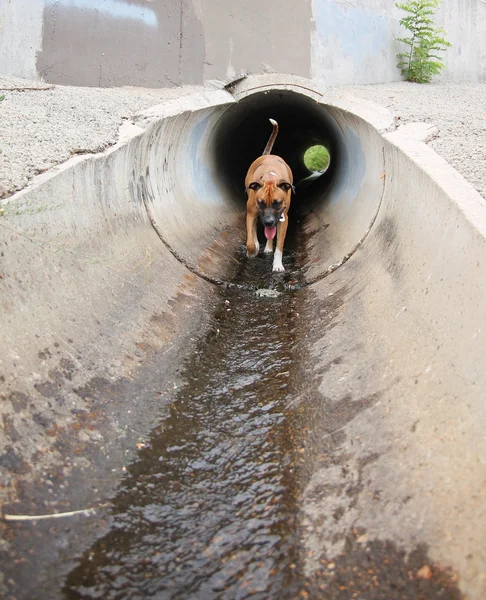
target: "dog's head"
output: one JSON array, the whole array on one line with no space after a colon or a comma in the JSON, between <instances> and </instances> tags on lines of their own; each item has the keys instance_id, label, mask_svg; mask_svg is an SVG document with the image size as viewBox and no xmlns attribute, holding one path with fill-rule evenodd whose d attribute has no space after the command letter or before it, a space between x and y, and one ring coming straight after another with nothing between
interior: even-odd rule
<instances>
[{"instance_id":1,"label":"dog's head","mask_svg":"<svg viewBox=\"0 0 486 600\"><path fill-rule=\"evenodd\" d=\"M287 181L282 180L278 181L274 180L260 182L256 181L249 183L248 190L254 191L255 205L258 210L261 221L265 229L265 234L267 239L271 239L275 236L277 224L281 218L284 210L289 207L291 191L295 191L293 185Z\"/></svg>"}]
</instances>

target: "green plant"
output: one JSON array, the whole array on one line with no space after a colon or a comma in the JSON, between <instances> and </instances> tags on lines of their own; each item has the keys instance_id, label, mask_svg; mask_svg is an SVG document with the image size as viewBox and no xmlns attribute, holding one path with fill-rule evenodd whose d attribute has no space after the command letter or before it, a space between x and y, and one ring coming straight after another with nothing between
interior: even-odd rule
<instances>
[{"instance_id":1,"label":"green plant","mask_svg":"<svg viewBox=\"0 0 486 600\"><path fill-rule=\"evenodd\" d=\"M441 28L436 28L432 17L441 0L411 0L406 3L396 3L396 7L410 14L400 19L400 23L411 33L411 37L401 37L395 39L409 46L409 51L397 55L400 61L397 65L408 82L427 83L444 68L442 57L436 53L445 51L451 45L443 36L446 32Z\"/></svg>"},{"instance_id":2,"label":"green plant","mask_svg":"<svg viewBox=\"0 0 486 600\"><path fill-rule=\"evenodd\" d=\"M328 151L326 147L321 145L316 145L307 149L304 155L303 160L306 167L311 171L325 171L330 163L330 156Z\"/></svg>"}]
</instances>

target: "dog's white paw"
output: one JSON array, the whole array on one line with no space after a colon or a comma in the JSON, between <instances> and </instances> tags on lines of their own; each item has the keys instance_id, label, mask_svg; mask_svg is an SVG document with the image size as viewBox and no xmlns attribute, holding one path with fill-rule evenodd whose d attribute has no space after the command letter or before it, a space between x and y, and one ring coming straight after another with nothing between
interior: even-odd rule
<instances>
[{"instance_id":1,"label":"dog's white paw","mask_svg":"<svg viewBox=\"0 0 486 600\"><path fill-rule=\"evenodd\" d=\"M274 259L273 264L273 269L272 267L273 272L282 272L286 271L282 263L282 252L277 248L275 251Z\"/></svg>"}]
</instances>

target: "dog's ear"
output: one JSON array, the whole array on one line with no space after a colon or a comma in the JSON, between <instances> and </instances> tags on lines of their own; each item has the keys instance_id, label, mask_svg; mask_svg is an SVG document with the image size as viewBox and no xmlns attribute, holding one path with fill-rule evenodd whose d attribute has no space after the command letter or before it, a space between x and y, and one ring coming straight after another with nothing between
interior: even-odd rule
<instances>
[{"instance_id":1,"label":"dog's ear","mask_svg":"<svg viewBox=\"0 0 486 600\"><path fill-rule=\"evenodd\" d=\"M262 186L260 183L255 181L255 182L250 183L248 187L247 187L245 191L246 191L249 189L253 190L254 191L258 191Z\"/></svg>"},{"instance_id":2,"label":"dog's ear","mask_svg":"<svg viewBox=\"0 0 486 600\"><path fill-rule=\"evenodd\" d=\"M293 185L288 182L280 182L277 187L286 192L290 190L291 188L295 195L295 189Z\"/></svg>"}]
</instances>

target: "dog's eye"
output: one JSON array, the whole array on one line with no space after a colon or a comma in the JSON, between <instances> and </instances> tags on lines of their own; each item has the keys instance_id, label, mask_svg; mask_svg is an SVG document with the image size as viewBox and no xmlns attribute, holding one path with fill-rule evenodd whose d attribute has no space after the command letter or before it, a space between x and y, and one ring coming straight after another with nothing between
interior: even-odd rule
<instances>
[{"instance_id":1,"label":"dog's eye","mask_svg":"<svg viewBox=\"0 0 486 600\"><path fill-rule=\"evenodd\" d=\"M277 200L274 200L272 203L273 208L280 209L282 205L282 202Z\"/></svg>"},{"instance_id":2,"label":"dog's eye","mask_svg":"<svg viewBox=\"0 0 486 600\"><path fill-rule=\"evenodd\" d=\"M260 208L263 208L265 205L265 201L260 199L261 200L257 200L257 203Z\"/></svg>"}]
</instances>

